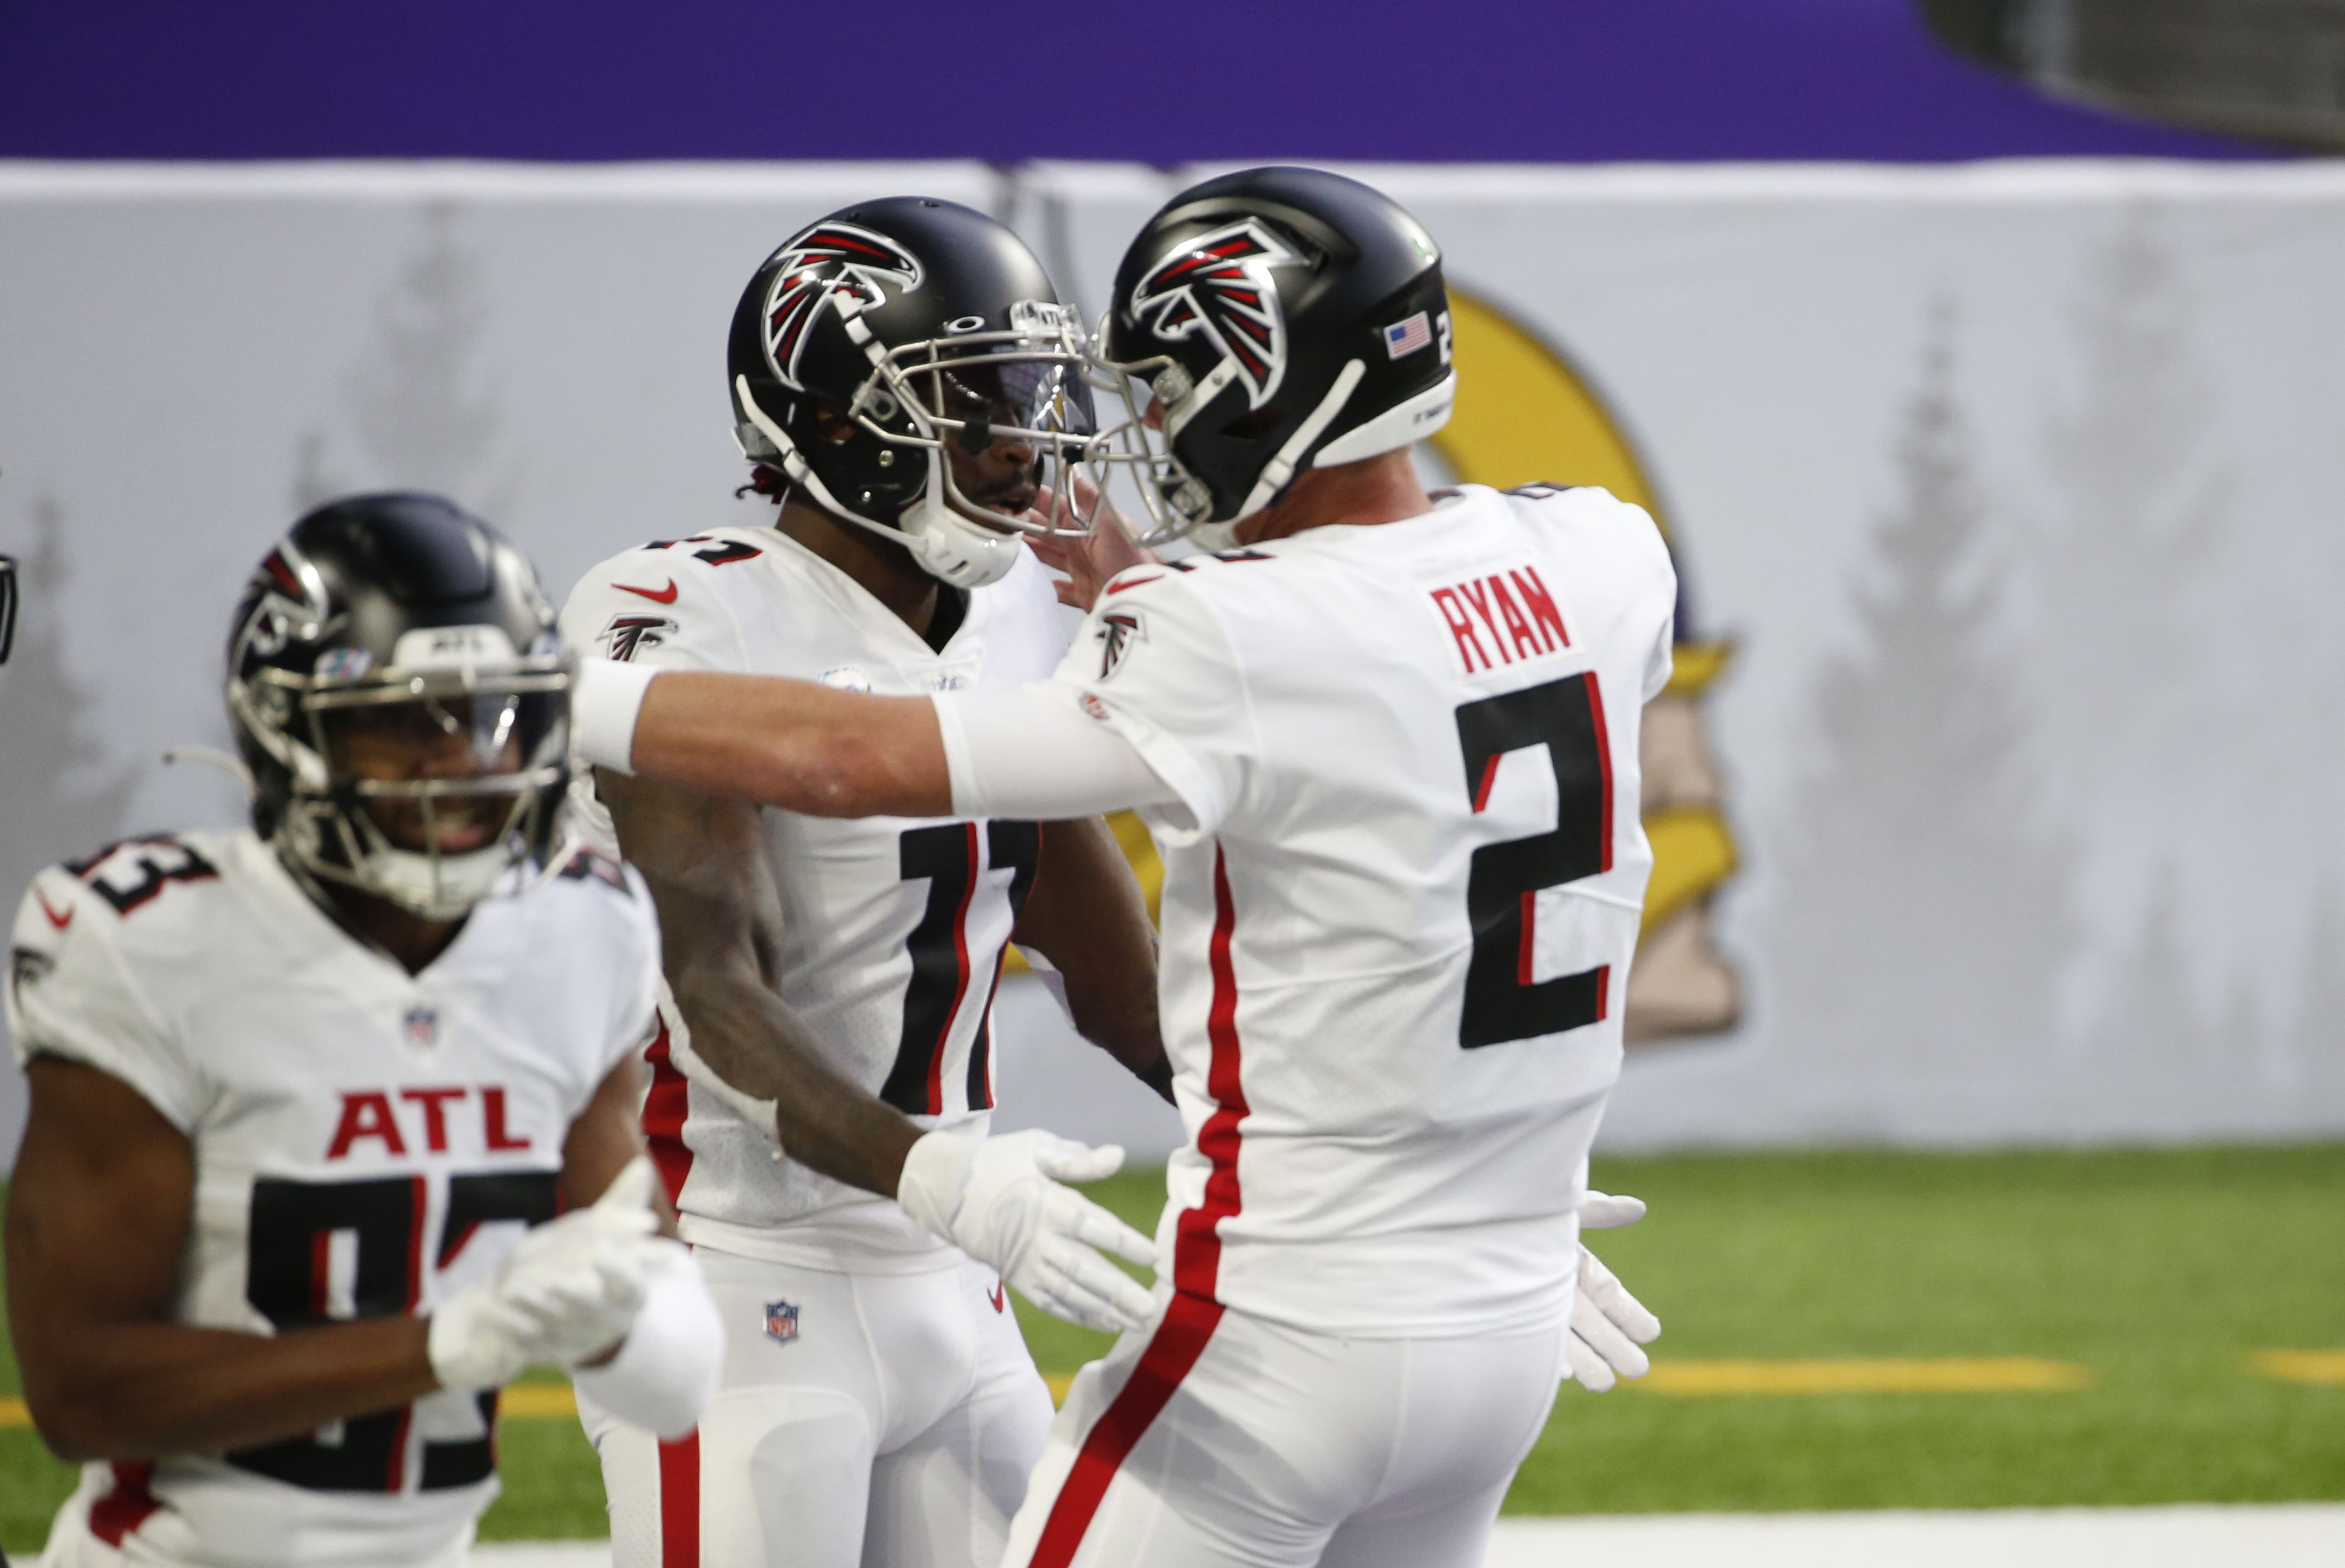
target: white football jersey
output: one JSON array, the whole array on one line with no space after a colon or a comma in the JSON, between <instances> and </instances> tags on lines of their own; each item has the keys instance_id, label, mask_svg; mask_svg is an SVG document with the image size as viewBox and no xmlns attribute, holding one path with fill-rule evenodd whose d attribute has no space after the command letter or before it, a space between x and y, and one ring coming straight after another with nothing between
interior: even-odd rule
<instances>
[{"instance_id":1,"label":"white football jersey","mask_svg":"<svg viewBox=\"0 0 2345 1568\"><path fill-rule=\"evenodd\" d=\"M1038 864L1040 832L1033 823L888 817L830 820L768 809L763 813L766 847L785 923L777 993L806 1022L838 1072L926 1127L985 1124L992 1102L991 1004L1013 925ZM812 678L845 690L898 695L1032 682L1049 674L1066 644L1048 574L1028 555L1000 582L968 593L963 621L939 652L840 570L773 528L725 528L618 554L591 570L572 592L560 622L569 645L641 664ZM670 1066L665 1038L655 1041L644 1122L689 1241L736 1254L818 1267L937 1267L949 1249L893 1202L773 1155L773 1142ZM685 1030L672 997L664 996L661 1014L670 1036ZM607 815L595 805L586 813L614 850Z\"/></svg>"},{"instance_id":2,"label":"white football jersey","mask_svg":"<svg viewBox=\"0 0 2345 1568\"><path fill-rule=\"evenodd\" d=\"M641 881L602 856L582 855L560 875L479 905L449 948L418 976L352 938L319 909L256 835L233 831L133 839L35 878L14 926L7 1014L19 1059L53 1054L122 1079L192 1141L196 1188L191 1233L173 1317L186 1324L264 1334L354 1318L428 1311L452 1293L488 1279L525 1227L552 1219L566 1132L609 1072L642 1045L655 1017L658 936ZM144 1562L314 1564L435 1561L461 1550L496 1491L492 1431L496 1394L443 1391L409 1405L227 1455L89 1465L65 1522L107 1542L135 1536Z\"/></svg>"},{"instance_id":3,"label":"white football jersey","mask_svg":"<svg viewBox=\"0 0 2345 1568\"><path fill-rule=\"evenodd\" d=\"M1638 816L1639 711L1669 676L1676 580L1650 517L1598 489L1498 491L1469 485L1419 519L1369 528L1318 527L1259 547L1131 570L1109 584L1056 678L1137 748L1183 803L1148 814L1164 853L1162 1026L1191 1143L1172 1160L1159 1270L1181 1290L1321 1333L1416 1337L1500 1331L1552 1320L1568 1300L1587 1153L1621 1057L1621 1010L1651 855Z\"/></svg>"}]
</instances>

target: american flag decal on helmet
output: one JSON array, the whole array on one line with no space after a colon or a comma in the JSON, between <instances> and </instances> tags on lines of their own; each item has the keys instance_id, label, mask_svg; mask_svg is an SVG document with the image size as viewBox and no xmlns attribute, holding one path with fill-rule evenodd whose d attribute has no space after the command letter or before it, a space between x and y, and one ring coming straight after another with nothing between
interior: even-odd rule
<instances>
[{"instance_id":1,"label":"american flag decal on helmet","mask_svg":"<svg viewBox=\"0 0 2345 1568\"><path fill-rule=\"evenodd\" d=\"M1277 389L1287 360L1286 330L1271 268L1296 263L1300 258L1257 221L1250 219L1182 244L1156 263L1135 291L1132 309L1161 340L1176 341L1201 333L1223 350L1247 389L1250 408L1260 408Z\"/></svg>"},{"instance_id":2,"label":"american flag decal on helmet","mask_svg":"<svg viewBox=\"0 0 2345 1568\"><path fill-rule=\"evenodd\" d=\"M856 225L832 220L817 224L783 246L768 261L777 269L764 306L763 342L769 369L787 387L801 389L796 368L815 315L826 301L835 301L846 315L884 303L883 280L905 292L920 287L925 271L918 258L895 240Z\"/></svg>"}]
</instances>

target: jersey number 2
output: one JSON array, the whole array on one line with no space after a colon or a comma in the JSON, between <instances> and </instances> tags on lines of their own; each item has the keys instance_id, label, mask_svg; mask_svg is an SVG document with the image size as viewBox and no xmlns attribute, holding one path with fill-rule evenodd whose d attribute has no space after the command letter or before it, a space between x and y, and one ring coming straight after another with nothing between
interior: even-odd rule
<instances>
[{"instance_id":1,"label":"jersey number 2","mask_svg":"<svg viewBox=\"0 0 2345 1568\"><path fill-rule=\"evenodd\" d=\"M1538 892L1599 874L1612 867L1612 772L1601 698L1593 672L1461 705L1456 714L1469 797L1477 814L1486 808L1504 755L1543 744L1558 786L1557 826L1547 834L1481 846L1471 858L1467 898L1473 939L1460 1023L1460 1047L1468 1049L1563 1032L1598 1022L1608 1015L1609 965L1539 981L1533 976Z\"/></svg>"}]
</instances>

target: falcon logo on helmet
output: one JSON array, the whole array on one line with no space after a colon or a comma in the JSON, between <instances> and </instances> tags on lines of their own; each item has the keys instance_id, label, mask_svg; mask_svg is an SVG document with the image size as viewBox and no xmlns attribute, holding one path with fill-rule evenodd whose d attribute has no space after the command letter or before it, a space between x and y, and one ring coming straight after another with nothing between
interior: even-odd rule
<instances>
[{"instance_id":1,"label":"falcon logo on helmet","mask_svg":"<svg viewBox=\"0 0 2345 1568\"><path fill-rule=\"evenodd\" d=\"M777 268L764 307L763 341L769 368L779 380L794 389L804 390L797 368L810 323L825 301L832 301L848 317L884 303L883 283L891 283L901 292L920 288L925 272L919 259L895 240L854 224L826 219L783 246L767 263Z\"/></svg>"},{"instance_id":2,"label":"falcon logo on helmet","mask_svg":"<svg viewBox=\"0 0 2345 1568\"><path fill-rule=\"evenodd\" d=\"M1180 245L1152 267L1134 293L1131 309L1161 340L1177 341L1201 333L1222 350L1248 391L1249 408L1260 408L1278 388L1287 363L1287 331L1271 268L1299 263L1300 258L1257 221L1250 219Z\"/></svg>"}]
</instances>

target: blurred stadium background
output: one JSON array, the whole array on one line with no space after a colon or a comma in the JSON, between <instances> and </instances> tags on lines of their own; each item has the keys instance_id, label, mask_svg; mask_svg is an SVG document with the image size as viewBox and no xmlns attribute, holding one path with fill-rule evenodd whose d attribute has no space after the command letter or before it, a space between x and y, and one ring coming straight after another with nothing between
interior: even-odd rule
<instances>
[{"instance_id":1,"label":"blurred stadium background","mask_svg":"<svg viewBox=\"0 0 2345 1568\"><path fill-rule=\"evenodd\" d=\"M2311 0L1603 0L1443 7L1199 5L1117 15L1051 0L988 18L924 1L896 6L249 3L199 10L22 0L0 11L0 546L26 562L24 627L0 681L0 887L121 833L235 818L233 786L157 761L165 745L221 740L215 649L233 591L265 541L310 499L391 482L445 489L514 532L556 592L620 544L739 519L718 341L741 280L798 223L861 195L913 188L991 209L1020 228L1090 312L1137 222L1201 167L1285 157L1354 169L1413 206L1447 246L1464 385L1457 421L1420 455L1429 475L1606 483L1663 519L1687 585L1677 679L1648 733L1648 819L1660 858L1630 1012L1637 1040L1597 1178L1655 1206L1604 1250L1670 1325L1649 1386L1599 1401L1569 1389L1508 1506L1522 1515L2345 1502L2345 630L2330 602L2345 572L2345 169L2316 154L2340 141L2345 5ZM1075 1040L1037 988L1001 999L1003 1118L1164 1151L1178 1125ZM597 1534L600 1484L555 1384L506 1423L502 1537ZM36 1548L66 1475L38 1449L0 1359L0 1549ZM2336 1560L2345 1515L2309 1512L2255 1561ZM1095 1346L1028 1320L1046 1370L1069 1373ZM0 1169L15 1145L22 1079L0 1073ZM1145 1168L1109 1190L1142 1220L1162 1195Z\"/></svg>"}]
</instances>

